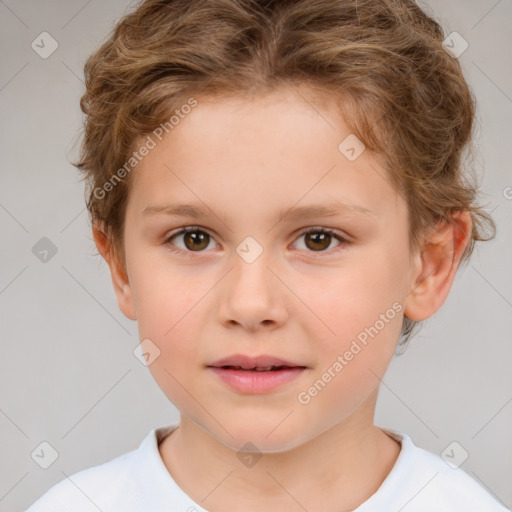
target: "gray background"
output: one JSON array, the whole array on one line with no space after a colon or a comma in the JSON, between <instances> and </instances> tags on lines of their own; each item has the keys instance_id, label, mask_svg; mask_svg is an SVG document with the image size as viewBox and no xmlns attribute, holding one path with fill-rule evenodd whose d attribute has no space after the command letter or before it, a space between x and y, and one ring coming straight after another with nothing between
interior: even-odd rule
<instances>
[{"instance_id":1,"label":"gray background","mask_svg":"<svg viewBox=\"0 0 512 512\"><path fill-rule=\"evenodd\" d=\"M98 1L0 0L0 36L2 47L0 72L1 168L0 208L1 244L0 297L2 327L0 377L0 511L22 511L52 485L76 471L104 462L135 448L151 428L179 419L178 412L155 384L149 372L132 354L139 340L135 323L125 318L118 308L106 264L96 256L84 203L83 186L69 160L76 158L81 116L79 98L83 92L82 71L84 61L131 5L124 0ZM512 202L511 147L512 82L510 62L512 4L511 0L453 1L432 0L428 2L447 35L457 30L470 45L460 58L467 77L479 102L476 169L481 177L484 199L498 224L498 239L479 246L469 265L460 271L445 306L430 320L403 355L394 359L384 379L377 410L377 424L408 432L417 445L439 454L455 440L470 454L462 467L510 508L512 504L511 475L512 376L510 371L512 314L511 229ZM45 470L35 463L30 454L45 440L59 452L56 462ZM48 59L42 59L30 46L42 31L48 31L60 46ZM45 264L31 250L42 237L48 237L58 250Z\"/></svg>"}]
</instances>

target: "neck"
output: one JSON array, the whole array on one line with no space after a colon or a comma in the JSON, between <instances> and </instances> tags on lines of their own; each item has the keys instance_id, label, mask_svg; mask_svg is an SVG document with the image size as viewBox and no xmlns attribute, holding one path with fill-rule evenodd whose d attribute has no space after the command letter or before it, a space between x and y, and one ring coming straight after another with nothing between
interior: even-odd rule
<instances>
[{"instance_id":1,"label":"neck","mask_svg":"<svg viewBox=\"0 0 512 512\"><path fill-rule=\"evenodd\" d=\"M392 468L400 451L400 445L372 423L376 395L367 404L348 419L327 430L318 436L290 450L276 453L266 453L253 465L244 466L237 457L236 451L220 442L188 418L182 415L179 427L161 443L159 448L163 460L169 472L180 488L202 507L214 512L228 509L245 511L260 510L264 507L267 512L293 508L300 510L353 510L375 493Z\"/></svg>"}]
</instances>

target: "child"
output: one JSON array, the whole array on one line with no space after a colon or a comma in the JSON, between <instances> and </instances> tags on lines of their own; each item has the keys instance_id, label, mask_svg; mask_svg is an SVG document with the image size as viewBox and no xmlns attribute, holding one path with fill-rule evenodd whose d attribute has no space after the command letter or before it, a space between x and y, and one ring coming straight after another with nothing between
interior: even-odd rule
<instances>
[{"instance_id":1,"label":"child","mask_svg":"<svg viewBox=\"0 0 512 512\"><path fill-rule=\"evenodd\" d=\"M467 260L476 241L485 239L483 225L494 221L475 203L476 190L464 181L461 156L471 140L475 105L457 59L445 46L442 28L411 1L401 0L214 0L146 0L118 23L114 33L85 64L86 92L80 103L87 118L80 162L76 164L85 174L95 244L109 266L120 310L138 324L142 356L159 386L180 411L180 423L154 428L135 451L75 474L52 487L28 511L226 511L497 512L506 509L461 469L414 445L409 435L373 425L378 388L399 340L405 344L417 323L433 315L444 303L460 263Z\"/></svg>"}]
</instances>

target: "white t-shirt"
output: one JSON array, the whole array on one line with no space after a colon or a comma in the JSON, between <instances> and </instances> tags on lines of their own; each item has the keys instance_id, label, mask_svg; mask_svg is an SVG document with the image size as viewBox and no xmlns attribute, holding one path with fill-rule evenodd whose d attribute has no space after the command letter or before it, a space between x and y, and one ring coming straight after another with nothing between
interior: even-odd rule
<instances>
[{"instance_id":1,"label":"white t-shirt","mask_svg":"<svg viewBox=\"0 0 512 512\"><path fill-rule=\"evenodd\" d=\"M131 451L103 464L77 472L53 486L25 512L133 512L208 512L182 491L173 479L163 462L158 449L159 442L175 429L178 424L171 424L152 429L136 450ZM377 491L353 512L503 512L507 510L462 469L453 469L440 457L415 446L408 435L391 430L384 430L401 444L401 451L391 471Z\"/></svg>"}]
</instances>

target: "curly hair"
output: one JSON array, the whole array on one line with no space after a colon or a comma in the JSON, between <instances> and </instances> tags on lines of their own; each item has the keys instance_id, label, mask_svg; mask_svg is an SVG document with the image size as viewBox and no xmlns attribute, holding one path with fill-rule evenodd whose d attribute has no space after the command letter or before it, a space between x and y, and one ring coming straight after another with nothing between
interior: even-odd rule
<instances>
[{"instance_id":1,"label":"curly hair","mask_svg":"<svg viewBox=\"0 0 512 512\"><path fill-rule=\"evenodd\" d=\"M125 266L123 231L126 206L132 178L130 171L138 162L131 156L139 140L168 121L171 113L195 97L231 95L241 97L265 93L285 85L304 85L339 99L339 106L348 126L369 150L381 155L391 182L408 202L410 246L417 247L426 228L440 221L451 222L454 211L470 211L473 230L461 261L468 260L476 241L492 239L495 234L495 223L477 202L477 186L469 181L464 170L464 149L471 153L476 103L457 59L445 47L442 27L411 0L145 0L118 22L106 41L88 59L85 65L86 90L80 102L85 118L80 160L74 165L83 172L86 183L86 201L91 221L101 227L119 261ZM412 334L417 323L404 317L400 344L404 344ZM486 227L490 227L491 234L486 236Z\"/></svg>"}]
</instances>

